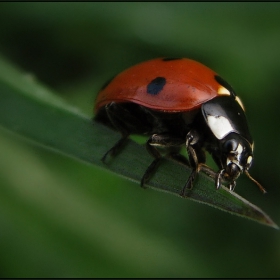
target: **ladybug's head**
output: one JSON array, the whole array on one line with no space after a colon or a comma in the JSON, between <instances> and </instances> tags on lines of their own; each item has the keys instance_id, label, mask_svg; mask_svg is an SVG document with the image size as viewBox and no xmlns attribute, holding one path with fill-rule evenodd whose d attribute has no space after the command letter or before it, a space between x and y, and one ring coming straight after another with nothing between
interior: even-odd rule
<instances>
[{"instance_id":1,"label":"ladybug's head","mask_svg":"<svg viewBox=\"0 0 280 280\"><path fill-rule=\"evenodd\" d=\"M222 154L221 156L222 174L221 174L225 180L230 182L230 189L233 190L235 186L235 182L239 175L244 172L250 179L256 183L262 192L266 192L264 188L254 179L251 176L248 171L252 164L253 156L253 146L245 138L240 135L236 133L232 132L223 139L222 144L221 150Z\"/></svg>"}]
</instances>

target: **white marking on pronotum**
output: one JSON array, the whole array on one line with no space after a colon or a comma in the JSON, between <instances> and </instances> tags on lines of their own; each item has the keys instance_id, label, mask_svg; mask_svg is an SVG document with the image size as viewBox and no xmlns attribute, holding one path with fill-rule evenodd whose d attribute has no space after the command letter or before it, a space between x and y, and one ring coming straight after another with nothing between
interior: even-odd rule
<instances>
[{"instance_id":1,"label":"white marking on pronotum","mask_svg":"<svg viewBox=\"0 0 280 280\"><path fill-rule=\"evenodd\" d=\"M207 115L207 121L210 128L213 133L216 137L217 139L221 139L234 130L230 123L228 119L222 116L219 116Z\"/></svg>"},{"instance_id":2,"label":"white marking on pronotum","mask_svg":"<svg viewBox=\"0 0 280 280\"><path fill-rule=\"evenodd\" d=\"M229 95L230 97L231 93L229 92L230 91L225 88L226 87L221 86L217 89L219 90L217 91L219 95Z\"/></svg>"},{"instance_id":3,"label":"white marking on pronotum","mask_svg":"<svg viewBox=\"0 0 280 280\"><path fill-rule=\"evenodd\" d=\"M252 159L252 156L249 156L247 159L247 164L250 165L252 161L253 157Z\"/></svg>"},{"instance_id":4,"label":"white marking on pronotum","mask_svg":"<svg viewBox=\"0 0 280 280\"><path fill-rule=\"evenodd\" d=\"M239 104L243 110L244 112L245 110L244 106L241 100L237 95L235 98L235 99Z\"/></svg>"}]
</instances>

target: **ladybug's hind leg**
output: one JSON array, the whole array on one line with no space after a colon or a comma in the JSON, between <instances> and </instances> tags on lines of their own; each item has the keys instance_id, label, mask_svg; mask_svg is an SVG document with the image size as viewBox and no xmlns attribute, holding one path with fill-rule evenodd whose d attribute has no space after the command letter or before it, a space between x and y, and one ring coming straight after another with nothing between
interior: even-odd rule
<instances>
[{"instance_id":1,"label":"ladybug's hind leg","mask_svg":"<svg viewBox=\"0 0 280 280\"><path fill-rule=\"evenodd\" d=\"M147 118L147 114L143 111L142 107L137 104L127 102L125 103L121 103L111 102L103 107L94 119L120 132L122 136L120 140L108 151L105 154L102 158L103 163L109 155L115 156L122 148L127 141L130 134L148 134L151 129L151 125Z\"/></svg>"},{"instance_id":2,"label":"ladybug's hind leg","mask_svg":"<svg viewBox=\"0 0 280 280\"><path fill-rule=\"evenodd\" d=\"M111 148L104 154L102 158L101 157L102 162L105 162L108 155L115 156L121 149L125 143L129 135L129 134L127 135L122 135L122 138Z\"/></svg>"},{"instance_id":3,"label":"ladybug's hind leg","mask_svg":"<svg viewBox=\"0 0 280 280\"><path fill-rule=\"evenodd\" d=\"M116 115L118 115L120 109L118 105L114 102L111 103L106 105L105 108L106 113L107 117L110 122L111 126L121 133L122 136L121 139L116 142L114 146L107 151L102 158L102 162L106 162L105 161L108 155L114 156L121 150L123 146L126 142L130 134L127 129L123 126L121 121L117 118L116 119ZM122 115L124 114L123 110L121 111Z\"/></svg>"}]
</instances>

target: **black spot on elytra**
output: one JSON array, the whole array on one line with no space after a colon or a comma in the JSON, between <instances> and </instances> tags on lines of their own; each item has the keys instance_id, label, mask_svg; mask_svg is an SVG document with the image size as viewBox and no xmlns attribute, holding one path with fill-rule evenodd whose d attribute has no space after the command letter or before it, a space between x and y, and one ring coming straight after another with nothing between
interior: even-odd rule
<instances>
[{"instance_id":1,"label":"black spot on elytra","mask_svg":"<svg viewBox=\"0 0 280 280\"><path fill-rule=\"evenodd\" d=\"M154 79L148 84L147 89L147 93L152 95L156 95L162 90L166 83L166 79L163 77L158 77Z\"/></svg>"},{"instance_id":2,"label":"black spot on elytra","mask_svg":"<svg viewBox=\"0 0 280 280\"><path fill-rule=\"evenodd\" d=\"M166 61L179 60L183 58L178 58L166 57L168 58L163 58L162 61Z\"/></svg>"},{"instance_id":3,"label":"black spot on elytra","mask_svg":"<svg viewBox=\"0 0 280 280\"><path fill-rule=\"evenodd\" d=\"M214 77L217 82L221 85L227 89L234 98L236 97L236 94L233 89L224 79L217 75L214 76Z\"/></svg>"}]
</instances>

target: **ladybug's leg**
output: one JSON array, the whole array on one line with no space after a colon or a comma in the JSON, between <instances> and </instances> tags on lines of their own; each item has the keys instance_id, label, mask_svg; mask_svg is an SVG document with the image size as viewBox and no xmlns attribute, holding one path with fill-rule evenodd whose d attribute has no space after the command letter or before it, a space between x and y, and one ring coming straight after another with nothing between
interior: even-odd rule
<instances>
[{"instance_id":1,"label":"ladybug's leg","mask_svg":"<svg viewBox=\"0 0 280 280\"><path fill-rule=\"evenodd\" d=\"M155 134L151 136L150 141L148 141L150 145L154 146L158 146L166 148L169 150L167 156L168 157L172 159L181 164L185 165L190 166L188 159L180 153L180 150L185 141L181 138L172 136L168 134Z\"/></svg>"},{"instance_id":2,"label":"ladybug's leg","mask_svg":"<svg viewBox=\"0 0 280 280\"><path fill-rule=\"evenodd\" d=\"M146 188L144 185L150 178L151 176L157 168L160 161L162 157L161 156L160 152L153 146L151 146L151 138L149 138L149 139L146 143L146 148L149 153L155 158L153 161L146 170L141 180L141 187Z\"/></svg>"},{"instance_id":3,"label":"ladybug's leg","mask_svg":"<svg viewBox=\"0 0 280 280\"><path fill-rule=\"evenodd\" d=\"M219 173L218 173L205 164L201 163L199 165L199 170L204 172L207 175L216 181L215 185L218 189L220 185L221 176L219 176Z\"/></svg>"},{"instance_id":4,"label":"ladybug's leg","mask_svg":"<svg viewBox=\"0 0 280 280\"><path fill-rule=\"evenodd\" d=\"M146 148L149 153L155 158L153 162L150 164L141 180L141 187L143 187L145 183L149 180L151 176L157 168L160 161L162 157L160 153L156 148L156 146L171 149L175 148L176 150L185 142L180 138L175 138L167 134L153 134L148 140L146 143ZM185 161L181 159L182 162L186 162L187 160L186 158Z\"/></svg>"},{"instance_id":5,"label":"ladybug's leg","mask_svg":"<svg viewBox=\"0 0 280 280\"><path fill-rule=\"evenodd\" d=\"M196 153L194 149L190 144L190 143L192 139L189 137L187 137L186 142L186 147L189 157L193 169L186 183L181 192L181 196L185 196L186 189L192 189L193 185L193 183L197 175L198 171L198 161Z\"/></svg>"},{"instance_id":6,"label":"ladybug's leg","mask_svg":"<svg viewBox=\"0 0 280 280\"><path fill-rule=\"evenodd\" d=\"M110 149L105 153L101 160L104 162L109 154L110 154L113 156L115 156L118 151L120 151L123 146L127 140L129 136L129 132L123 127L120 121L119 122L117 118L115 118L116 113L119 109L118 105L115 103L113 102L105 106L105 111L106 109L107 116L111 123L114 127L117 130L122 134L122 138Z\"/></svg>"},{"instance_id":7,"label":"ladybug's leg","mask_svg":"<svg viewBox=\"0 0 280 280\"><path fill-rule=\"evenodd\" d=\"M195 145L199 139L199 136L194 132L192 131L187 134L186 139L186 147L188 154L190 163L193 169L186 183L181 192L181 196L185 197L185 193L187 189L191 190L193 186L194 181L196 177L199 172L199 169L200 163L204 163L206 158L205 157L205 153L199 148L198 147L194 148Z\"/></svg>"},{"instance_id":8,"label":"ladybug's leg","mask_svg":"<svg viewBox=\"0 0 280 280\"><path fill-rule=\"evenodd\" d=\"M111 148L104 154L102 158L101 157L102 162L105 162L108 155L111 154L113 156L117 155L118 150L119 152L125 143L129 135L122 135L122 138Z\"/></svg>"}]
</instances>

